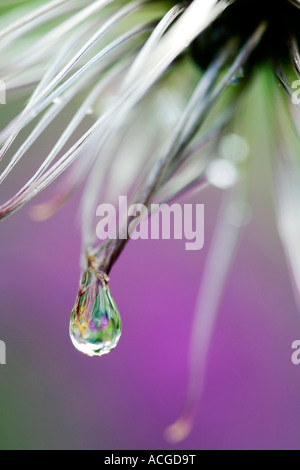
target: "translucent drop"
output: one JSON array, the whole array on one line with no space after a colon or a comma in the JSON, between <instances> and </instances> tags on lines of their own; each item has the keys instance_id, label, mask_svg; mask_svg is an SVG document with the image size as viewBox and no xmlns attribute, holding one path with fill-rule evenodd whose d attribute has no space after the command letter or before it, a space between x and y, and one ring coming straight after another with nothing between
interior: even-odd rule
<instances>
[{"instance_id":1,"label":"translucent drop","mask_svg":"<svg viewBox=\"0 0 300 470\"><path fill-rule=\"evenodd\" d=\"M58 97L54 98L52 102L54 103L52 104L57 104L58 105L62 103L62 98Z\"/></svg>"},{"instance_id":2,"label":"translucent drop","mask_svg":"<svg viewBox=\"0 0 300 470\"><path fill-rule=\"evenodd\" d=\"M208 167L206 171L206 176L209 183L214 186L221 189L227 189L235 185L238 179L238 172L235 165L231 162L222 158L220 158L211 162Z\"/></svg>"},{"instance_id":3,"label":"translucent drop","mask_svg":"<svg viewBox=\"0 0 300 470\"><path fill-rule=\"evenodd\" d=\"M234 85L240 84L239 83L242 78L244 78L244 71L242 67L240 67L237 71L236 75L232 78L231 84Z\"/></svg>"},{"instance_id":4,"label":"translucent drop","mask_svg":"<svg viewBox=\"0 0 300 470\"><path fill-rule=\"evenodd\" d=\"M83 275L80 284L76 301L71 316L69 328L70 336L74 346L83 353L89 356L101 356L108 353L116 347L121 335L121 319L119 313L110 293L108 285L101 280L101 276L97 275L92 268L88 268Z\"/></svg>"},{"instance_id":5,"label":"translucent drop","mask_svg":"<svg viewBox=\"0 0 300 470\"><path fill-rule=\"evenodd\" d=\"M220 153L223 158L231 161L237 163L244 162L248 157L250 151L249 146L246 140L242 137L236 134L231 133L223 137L220 143Z\"/></svg>"}]
</instances>

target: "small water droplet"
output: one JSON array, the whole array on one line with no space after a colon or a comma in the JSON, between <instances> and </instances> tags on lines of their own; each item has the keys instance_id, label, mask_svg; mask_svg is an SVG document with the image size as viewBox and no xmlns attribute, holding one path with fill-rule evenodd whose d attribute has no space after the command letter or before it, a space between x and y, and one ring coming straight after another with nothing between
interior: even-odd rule
<instances>
[{"instance_id":1,"label":"small water droplet","mask_svg":"<svg viewBox=\"0 0 300 470\"><path fill-rule=\"evenodd\" d=\"M209 183L214 186L221 189L227 189L234 186L238 180L238 172L236 166L231 162L222 158L219 158L212 161L209 165L206 171L206 176Z\"/></svg>"},{"instance_id":2,"label":"small water droplet","mask_svg":"<svg viewBox=\"0 0 300 470\"><path fill-rule=\"evenodd\" d=\"M58 97L54 98L52 102L54 103L52 104L56 104L58 105L62 103L62 99L61 97Z\"/></svg>"},{"instance_id":3,"label":"small water droplet","mask_svg":"<svg viewBox=\"0 0 300 470\"><path fill-rule=\"evenodd\" d=\"M234 163L239 163L244 162L247 158L249 154L250 150L247 141L242 137L236 134L231 133L223 137L220 143L220 153L223 158L230 161Z\"/></svg>"},{"instance_id":4,"label":"small water droplet","mask_svg":"<svg viewBox=\"0 0 300 470\"><path fill-rule=\"evenodd\" d=\"M108 353L116 347L121 335L121 319L117 308L111 296L107 283L103 283L95 271L89 267L84 273L81 280L76 301L71 316L69 328L70 336L74 346L81 352L89 356L101 356Z\"/></svg>"},{"instance_id":5,"label":"small water droplet","mask_svg":"<svg viewBox=\"0 0 300 470\"><path fill-rule=\"evenodd\" d=\"M242 67L240 67L237 71L236 75L232 78L231 83L233 85L237 85L240 81L243 77L244 79L244 71Z\"/></svg>"}]
</instances>

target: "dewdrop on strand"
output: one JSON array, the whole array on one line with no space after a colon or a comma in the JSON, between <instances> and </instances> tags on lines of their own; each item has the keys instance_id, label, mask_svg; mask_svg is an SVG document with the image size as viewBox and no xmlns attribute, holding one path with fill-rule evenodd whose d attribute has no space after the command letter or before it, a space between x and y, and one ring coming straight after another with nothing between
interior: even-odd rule
<instances>
[{"instance_id":1,"label":"dewdrop on strand","mask_svg":"<svg viewBox=\"0 0 300 470\"><path fill-rule=\"evenodd\" d=\"M81 278L77 298L71 316L69 327L69 331L72 342L76 349L89 356L101 356L108 353L117 346L119 340L121 335L121 319L117 308L111 296L108 285L108 279L106 275L96 270L89 266L84 272Z\"/></svg>"}]
</instances>

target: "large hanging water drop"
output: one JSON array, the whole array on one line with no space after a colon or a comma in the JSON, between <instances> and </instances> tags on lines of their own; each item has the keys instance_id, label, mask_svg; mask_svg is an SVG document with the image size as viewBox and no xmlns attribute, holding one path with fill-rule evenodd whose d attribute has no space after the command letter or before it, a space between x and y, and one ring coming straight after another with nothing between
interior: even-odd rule
<instances>
[{"instance_id":1,"label":"large hanging water drop","mask_svg":"<svg viewBox=\"0 0 300 470\"><path fill-rule=\"evenodd\" d=\"M121 319L117 308L110 294L108 284L102 279L102 275L96 272L90 267L84 273L81 280L76 301L71 316L69 328L70 336L74 346L83 353L89 356L101 356L110 352L117 344L121 335Z\"/></svg>"}]
</instances>

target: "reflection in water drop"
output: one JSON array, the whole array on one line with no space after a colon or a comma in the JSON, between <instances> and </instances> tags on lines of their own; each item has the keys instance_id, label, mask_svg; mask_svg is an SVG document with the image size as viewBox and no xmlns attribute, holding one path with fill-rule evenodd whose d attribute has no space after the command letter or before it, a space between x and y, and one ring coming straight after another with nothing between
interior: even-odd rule
<instances>
[{"instance_id":1,"label":"reflection in water drop","mask_svg":"<svg viewBox=\"0 0 300 470\"><path fill-rule=\"evenodd\" d=\"M209 165L206 171L206 176L209 183L214 186L221 189L227 189L235 185L238 179L238 172L236 166L231 162L222 158L217 159L212 161Z\"/></svg>"},{"instance_id":2,"label":"reflection in water drop","mask_svg":"<svg viewBox=\"0 0 300 470\"><path fill-rule=\"evenodd\" d=\"M70 336L74 346L83 353L89 356L101 356L108 353L116 347L121 335L121 319L119 313L110 293L107 283L103 281L102 276L90 267L84 273L81 280L76 301L71 316L69 328Z\"/></svg>"}]
</instances>

